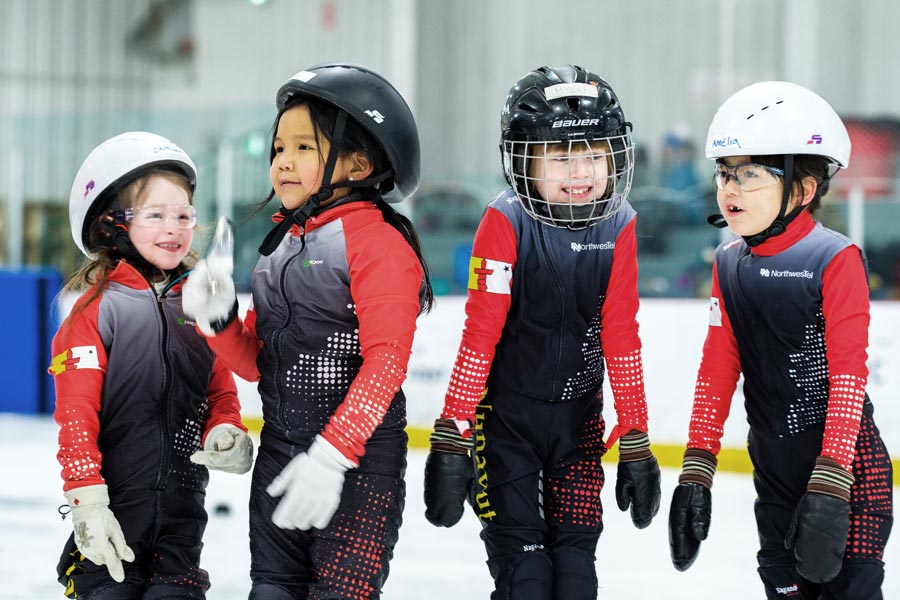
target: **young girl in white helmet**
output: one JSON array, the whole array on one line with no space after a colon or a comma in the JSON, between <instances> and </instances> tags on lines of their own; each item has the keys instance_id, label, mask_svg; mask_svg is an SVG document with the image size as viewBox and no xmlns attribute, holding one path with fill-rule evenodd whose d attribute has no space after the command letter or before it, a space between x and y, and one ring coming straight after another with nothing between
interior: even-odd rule
<instances>
[{"instance_id":1,"label":"young girl in white helmet","mask_svg":"<svg viewBox=\"0 0 900 600\"><path fill-rule=\"evenodd\" d=\"M509 187L488 205L474 238L465 327L440 416L436 421L425 471L426 518L436 526L452 526L460 519L467 496L481 521L489 568L495 584L493 600L591 600L597 597L595 549L603 527L600 493L606 479L600 458L620 438L620 454L615 493L620 510L630 510L634 526L645 529L657 512L660 499L660 471L650 448L637 310L636 214L627 201L634 164L630 128L617 97L607 81L579 66L541 67L523 76L509 91L501 116L501 157ZM602 387L608 367L617 422L607 439Z\"/></svg>"},{"instance_id":2,"label":"young girl in white helmet","mask_svg":"<svg viewBox=\"0 0 900 600\"><path fill-rule=\"evenodd\" d=\"M68 596L86 599L203 598L210 583L200 564L201 541L207 520L204 503L209 467L235 473L246 473L252 461L252 443L240 418L240 407L232 374L213 354L182 312L180 289L192 262L189 255L197 215L191 203L197 174L191 158L172 142L149 132L128 132L105 141L88 155L74 179L69 202L71 232L76 245L89 260L67 283L63 291L83 291L54 338L51 366L56 392L55 418L60 427L58 456L74 531L58 564L58 574Z\"/></svg>"},{"instance_id":3,"label":"young girl in white helmet","mask_svg":"<svg viewBox=\"0 0 900 600\"><path fill-rule=\"evenodd\" d=\"M718 247L713 271L709 327L697 380L683 471L673 497L669 522L672 561L680 571L692 565L710 526L712 486L723 427L739 376L743 373L745 402L750 428L748 443L757 495L755 511L761 546L756 558L767 598L880 599L883 574L882 556L892 526L892 478L890 458L873 419L873 405L866 393L869 308L866 263L863 251L841 235L824 227L812 218L836 171L849 165L850 141L842 121L826 101L807 89L788 82L761 82L742 89L725 101L711 123L706 145L706 157L714 159L719 214L710 218L712 223L724 223L738 238Z\"/></svg>"},{"instance_id":4,"label":"young girl in white helmet","mask_svg":"<svg viewBox=\"0 0 900 600\"><path fill-rule=\"evenodd\" d=\"M408 198L418 187L420 164L417 128L412 113L397 90L379 74L357 64L321 64L297 73L279 89L270 158L271 193L281 201L276 225L264 241L252 281L252 305L243 320L237 317L232 273L217 260L202 260L185 289L184 310L196 317L211 346L246 380L258 380L265 419L250 498L251 598L273 600L300 598L379 598L398 536L405 499L406 407L402 390L417 318L433 301L427 270L412 224L388 204Z\"/></svg>"}]
</instances>

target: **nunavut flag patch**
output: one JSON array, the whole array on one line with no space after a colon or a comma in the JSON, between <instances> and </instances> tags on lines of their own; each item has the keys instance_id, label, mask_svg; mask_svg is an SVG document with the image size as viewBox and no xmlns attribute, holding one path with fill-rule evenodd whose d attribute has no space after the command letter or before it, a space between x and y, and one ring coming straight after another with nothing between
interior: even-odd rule
<instances>
[{"instance_id":1,"label":"nunavut flag patch","mask_svg":"<svg viewBox=\"0 0 900 600\"><path fill-rule=\"evenodd\" d=\"M470 259L467 289L510 295L511 291L512 264L473 256Z\"/></svg>"},{"instance_id":2,"label":"nunavut flag patch","mask_svg":"<svg viewBox=\"0 0 900 600\"><path fill-rule=\"evenodd\" d=\"M100 369L98 355L96 346L81 346L69 349L53 357L48 372L55 376L67 370L82 369Z\"/></svg>"}]
</instances>

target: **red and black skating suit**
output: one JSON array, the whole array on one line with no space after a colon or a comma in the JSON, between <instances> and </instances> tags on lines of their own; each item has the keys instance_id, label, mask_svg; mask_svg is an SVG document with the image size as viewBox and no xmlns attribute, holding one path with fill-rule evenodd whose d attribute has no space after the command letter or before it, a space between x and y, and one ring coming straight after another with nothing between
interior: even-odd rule
<instances>
[{"instance_id":1,"label":"red and black skating suit","mask_svg":"<svg viewBox=\"0 0 900 600\"><path fill-rule=\"evenodd\" d=\"M602 384L608 366L620 431L647 430L647 412L636 314L638 309L635 214L627 201L613 217L580 231L551 227L530 218L511 189L495 198L487 208L475 236L470 267L465 326L441 417L474 421L477 475L474 507L481 520L491 573L499 590L508 584L501 580L527 569L536 578L552 562L561 569L570 564L593 575L593 555L602 527L602 510L599 495L605 480L600 458L605 453Z\"/></svg>"},{"instance_id":2,"label":"red and black skating suit","mask_svg":"<svg viewBox=\"0 0 900 600\"><path fill-rule=\"evenodd\" d=\"M52 342L53 358L49 370L54 376L56 395L55 419L60 426L58 459L62 467L64 490L105 483L108 487L111 509L122 528L125 540L135 554L135 562L123 562L126 580L117 589L135 585L138 598L143 591L181 597L203 598L209 583L206 572L199 567L203 533L207 522L204 501L209 475L206 467L191 463L190 455L201 449L205 432L224 422L243 429L235 383L231 372L219 361L182 312L180 282L159 294L131 264L121 261L109 275L107 287L82 310L67 317ZM79 559L71 536L59 565L61 582L82 597L95 588L114 583L104 567Z\"/></svg>"},{"instance_id":3,"label":"red and black skating suit","mask_svg":"<svg viewBox=\"0 0 900 600\"><path fill-rule=\"evenodd\" d=\"M892 479L890 458L873 420L873 406L866 393L869 304L865 256L843 236L820 225L805 211L781 234L751 249L740 238L718 247L713 272L710 324L697 380L688 446L718 453L724 424L739 376L743 373L745 405L750 426L749 445L758 497L755 508L761 543L759 555L760 573L770 597L779 597L776 589L798 584L794 555L783 544L794 511L805 489L818 455L831 457L856 478L851 491L851 518L844 568L838 578L826 586L835 597L874 598L883 577L882 556L892 523ZM843 595L850 586L863 595Z\"/></svg>"},{"instance_id":4,"label":"red and black skating suit","mask_svg":"<svg viewBox=\"0 0 900 600\"><path fill-rule=\"evenodd\" d=\"M250 517L252 598L378 598L398 534L405 497L403 476L406 462L406 404L400 385L404 381L421 301L423 271L414 251L396 229L383 220L380 210L370 201L356 201L328 209L308 220L303 233L295 226L271 255L260 257L252 278L252 306L242 323L238 319L208 342L241 377L259 383L265 423L253 477ZM272 524L271 514L280 499L268 496L266 488L292 458L305 451L319 433L360 467L347 471L339 509L325 530L283 530Z\"/></svg>"}]
</instances>

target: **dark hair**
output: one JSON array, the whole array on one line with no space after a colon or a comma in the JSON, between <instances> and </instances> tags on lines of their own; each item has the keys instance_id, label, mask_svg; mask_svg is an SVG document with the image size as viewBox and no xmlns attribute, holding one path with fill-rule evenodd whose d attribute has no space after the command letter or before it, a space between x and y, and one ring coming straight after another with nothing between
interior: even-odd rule
<instances>
[{"instance_id":1,"label":"dark hair","mask_svg":"<svg viewBox=\"0 0 900 600\"><path fill-rule=\"evenodd\" d=\"M362 193L371 198L382 213L384 221L399 231L415 253L423 270L424 282L424 302L420 314L430 312L434 305L434 295L430 279L430 270L425 259L418 236L411 221L382 199L380 191L375 186L361 189ZM297 106L306 105L309 111L320 158L320 164L324 164L327 158L321 152L323 136L331 144L331 135L334 130L339 108L329 103L307 96L292 97L277 114L271 132L270 139L274 140L280 120L286 111ZM374 177L391 168L387 155L372 135L351 117L347 120L341 143L340 154L343 156L358 152L368 158L373 168L372 172ZM275 192L273 187L259 207L259 211L274 198ZM274 160L276 154L273 141L270 146L270 165Z\"/></svg>"},{"instance_id":2,"label":"dark hair","mask_svg":"<svg viewBox=\"0 0 900 600\"><path fill-rule=\"evenodd\" d=\"M189 203L193 204L193 186L183 172L161 166L153 166L135 173L134 177L116 186L106 203L106 208L93 217L88 232L88 246L96 255L95 259L88 260L67 280L60 293L92 291L85 299L72 308L71 314L76 314L82 311L95 299L100 295L107 285L109 273L115 269L123 255L104 242L107 237L100 226L101 221L109 220L111 211L133 208L144 195L144 191L152 179L156 177L163 178L177 185L186 191ZM143 260L129 261L150 283L167 274L175 280L192 267L196 259L194 251L190 251L183 261L174 269L165 273Z\"/></svg>"},{"instance_id":3,"label":"dark hair","mask_svg":"<svg viewBox=\"0 0 900 600\"><path fill-rule=\"evenodd\" d=\"M794 156L794 165L792 177L793 193L803 194L803 179L807 177L813 177L817 183L816 193L806 208L811 215L821 207L821 199L829 190L830 185L829 168L829 161L822 156L814 155L799 154ZM764 156L751 156L751 162L775 168L784 169L784 155L766 155Z\"/></svg>"}]
</instances>

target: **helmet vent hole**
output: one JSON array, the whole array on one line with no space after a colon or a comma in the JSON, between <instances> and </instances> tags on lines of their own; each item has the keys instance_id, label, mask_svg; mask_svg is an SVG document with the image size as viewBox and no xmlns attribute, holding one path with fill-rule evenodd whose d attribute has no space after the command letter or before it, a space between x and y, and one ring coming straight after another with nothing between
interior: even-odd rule
<instances>
[{"instance_id":1,"label":"helmet vent hole","mask_svg":"<svg viewBox=\"0 0 900 600\"><path fill-rule=\"evenodd\" d=\"M578 110L580 106L580 98L570 97L566 100L569 110L573 111L573 112Z\"/></svg>"},{"instance_id":2,"label":"helmet vent hole","mask_svg":"<svg viewBox=\"0 0 900 600\"><path fill-rule=\"evenodd\" d=\"M538 113L540 109L526 102L523 102L518 105L519 110L530 112L533 113Z\"/></svg>"}]
</instances>

